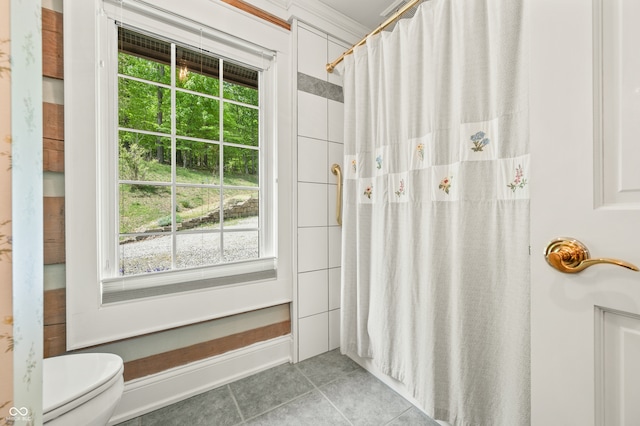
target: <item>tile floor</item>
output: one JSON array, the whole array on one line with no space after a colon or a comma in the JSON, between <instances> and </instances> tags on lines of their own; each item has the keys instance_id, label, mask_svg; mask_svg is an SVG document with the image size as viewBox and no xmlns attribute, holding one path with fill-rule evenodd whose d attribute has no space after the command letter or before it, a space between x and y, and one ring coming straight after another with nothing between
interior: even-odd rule
<instances>
[{"instance_id":1,"label":"tile floor","mask_svg":"<svg viewBox=\"0 0 640 426\"><path fill-rule=\"evenodd\" d=\"M388 425L392 426L407 425L439 426L435 422L347 357L334 350L299 363L295 365L287 364L276 367L193 397L120 424L121 426L174 425L208 425L217 426L250 425L296 426L309 425Z\"/></svg>"}]
</instances>

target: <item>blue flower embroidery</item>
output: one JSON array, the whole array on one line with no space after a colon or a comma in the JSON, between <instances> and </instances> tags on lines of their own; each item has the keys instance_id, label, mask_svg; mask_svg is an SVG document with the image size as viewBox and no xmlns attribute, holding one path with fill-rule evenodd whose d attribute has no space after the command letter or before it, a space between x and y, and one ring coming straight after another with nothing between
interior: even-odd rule
<instances>
[{"instance_id":1,"label":"blue flower embroidery","mask_svg":"<svg viewBox=\"0 0 640 426\"><path fill-rule=\"evenodd\" d=\"M381 169L382 167L382 156L380 155L378 155L376 159L377 167L377 169Z\"/></svg>"},{"instance_id":2,"label":"blue flower embroidery","mask_svg":"<svg viewBox=\"0 0 640 426\"><path fill-rule=\"evenodd\" d=\"M480 131L470 137L471 141L472 141L474 146L470 149L475 152L482 152L485 146L489 144L491 139L485 138L485 133L481 131Z\"/></svg>"}]
</instances>

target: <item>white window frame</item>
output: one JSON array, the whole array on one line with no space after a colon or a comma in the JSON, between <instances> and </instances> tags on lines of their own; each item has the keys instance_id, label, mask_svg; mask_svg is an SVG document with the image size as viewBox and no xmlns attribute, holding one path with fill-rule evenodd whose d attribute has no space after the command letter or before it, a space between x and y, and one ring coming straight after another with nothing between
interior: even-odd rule
<instances>
[{"instance_id":1,"label":"white window frame","mask_svg":"<svg viewBox=\"0 0 640 426\"><path fill-rule=\"evenodd\" d=\"M67 307L67 348L76 349L289 302L292 298L292 228L291 106L289 49L290 45L289 33L222 4L192 0L183 0L177 5L171 0L156 1L152 4L138 0L112 1L65 1L65 159ZM117 160L107 144L100 142L114 135L113 111L117 96L117 78L113 69L114 58L104 56L117 50L109 47L109 40L113 41L114 19L136 28L194 46L207 42L202 47L225 57L263 69L262 94L269 104L264 107L264 123L265 141L274 141L261 154L261 209L265 212L260 219L265 230L274 230L272 235L267 234L268 247L272 247L265 257L254 261L131 277L114 278L111 266L105 274L106 260L113 262L118 243L114 239L113 214L116 192L102 183L117 180ZM105 288L115 292L119 289L182 284L191 290L104 304L102 295ZM236 282L210 287L189 285L218 277L250 274L275 268L277 262L276 278ZM197 24L205 16L211 18L205 23Z\"/></svg>"}]
</instances>

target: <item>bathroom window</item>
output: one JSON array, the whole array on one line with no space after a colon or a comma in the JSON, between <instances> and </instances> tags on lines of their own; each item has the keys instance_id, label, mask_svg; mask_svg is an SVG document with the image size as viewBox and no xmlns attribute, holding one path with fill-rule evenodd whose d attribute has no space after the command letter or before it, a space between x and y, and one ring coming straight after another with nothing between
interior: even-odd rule
<instances>
[{"instance_id":1,"label":"bathroom window","mask_svg":"<svg viewBox=\"0 0 640 426\"><path fill-rule=\"evenodd\" d=\"M187 46L118 26L117 114L118 118L116 154L118 164L117 209L114 213L118 231L117 272L111 275L132 276L240 262L272 256L263 232L265 224L260 219L269 212L261 211L260 201L264 186L261 177L263 147L260 84L262 71L233 62L192 46Z\"/></svg>"},{"instance_id":2,"label":"bathroom window","mask_svg":"<svg viewBox=\"0 0 640 426\"><path fill-rule=\"evenodd\" d=\"M65 160L67 331L69 350L290 302L292 297L292 265L291 190L278 191L279 186L291 187L291 101L288 33L216 2L193 0L148 2L139 0L81 2L65 9Z\"/></svg>"},{"instance_id":3,"label":"bathroom window","mask_svg":"<svg viewBox=\"0 0 640 426\"><path fill-rule=\"evenodd\" d=\"M271 165L264 160L270 145L265 130L269 127L264 118L265 93L263 86L265 70L225 58L203 48L145 32L114 21L112 33L117 33L117 58L112 51L109 63L113 77L107 76L118 97L111 110L114 130L105 132L104 137L110 146L107 157L114 159L117 178L103 181L104 194L116 193L110 211L105 214L105 229L111 231L105 240L114 239L104 247L103 302L112 302L257 279L273 278L276 272L273 251L274 242L269 229L272 215L265 200L274 191L268 191Z\"/></svg>"}]
</instances>

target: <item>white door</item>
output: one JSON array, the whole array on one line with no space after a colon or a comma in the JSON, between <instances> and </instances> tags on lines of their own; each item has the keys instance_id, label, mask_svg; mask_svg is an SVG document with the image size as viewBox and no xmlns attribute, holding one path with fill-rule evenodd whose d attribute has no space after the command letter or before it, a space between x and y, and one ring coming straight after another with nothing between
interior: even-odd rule
<instances>
[{"instance_id":1,"label":"white door","mask_svg":"<svg viewBox=\"0 0 640 426\"><path fill-rule=\"evenodd\" d=\"M572 237L584 242L593 257L616 258L640 265L640 29L640 0L527 0L530 26L530 138L532 157L531 199L532 229L531 263L532 267L531 295L532 373L532 425L541 425L640 425L640 273L617 266L596 264L577 274L560 273L548 265L542 254L548 242L557 237Z\"/></svg>"}]
</instances>

